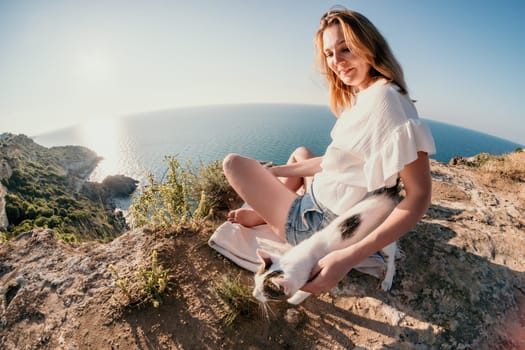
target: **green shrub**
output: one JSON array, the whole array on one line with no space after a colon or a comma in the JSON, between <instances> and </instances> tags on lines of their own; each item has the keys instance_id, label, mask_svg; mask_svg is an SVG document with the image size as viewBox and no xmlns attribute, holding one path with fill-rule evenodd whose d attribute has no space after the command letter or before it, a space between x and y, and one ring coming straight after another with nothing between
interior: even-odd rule
<instances>
[{"instance_id":1,"label":"green shrub","mask_svg":"<svg viewBox=\"0 0 525 350\"><path fill-rule=\"evenodd\" d=\"M137 305L139 306L150 303L155 308L159 307L162 302L162 297L169 293L174 284L170 273L170 269L164 269L158 262L157 250L154 250L151 259L151 263L149 267L139 266L135 274L135 279L130 281L130 279L121 277L113 265L109 265L109 269L116 278L115 284L127 298L127 305Z\"/></svg>"},{"instance_id":2,"label":"green shrub","mask_svg":"<svg viewBox=\"0 0 525 350\"><path fill-rule=\"evenodd\" d=\"M34 219L38 216L38 212L34 205L33 204L29 204L25 213L25 217L30 219Z\"/></svg>"},{"instance_id":3,"label":"green shrub","mask_svg":"<svg viewBox=\"0 0 525 350\"><path fill-rule=\"evenodd\" d=\"M57 237L65 242L70 243L76 243L80 242L80 241L76 235L72 233L66 233L62 234L61 233L57 234Z\"/></svg>"},{"instance_id":4,"label":"green shrub","mask_svg":"<svg viewBox=\"0 0 525 350\"><path fill-rule=\"evenodd\" d=\"M224 211L230 209L234 206L238 205L239 197L228 182L222 170L222 163L218 161L213 161L206 165L201 162L197 170L189 174L189 180L192 197L197 198L203 193L205 193L208 205L215 211Z\"/></svg>"},{"instance_id":5,"label":"green shrub","mask_svg":"<svg viewBox=\"0 0 525 350\"><path fill-rule=\"evenodd\" d=\"M49 219L47 217L39 216L34 221L34 225L38 227L42 227L47 228L48 223Z\"/></svg>"},{"instance_id":6,"label":"green shrub","mask_svg":"<svg viewBox=\"0 0 525 350\"><path fill-rule=\"evenodd\" d=\"M0 229L0 243L7 242L9 239L10 238L8 232L3 229Z\"/></svg>"},{"instance_id":7,"label":"green shrub","mask_svg":"<svg viewBox=\"0 0 525 350\"><path fill-rule=\"evenodd\" d=\"M196 228L203 223L212 212L212 208L207 202L207 198L205 192L200 192L198 197L188 189L192 186L190 180L193 176L188 166L182 167L179 161L175 157L167 156L168 170L166 179L163 181L157 181L151 174L148 178L148 182L144 187L141 193L133 199L133 203L130 208L135 226L144 226L149 224L155 228L168 227L180 228L186 225Z\"/></svg>"},{"instance_id":8,"label":"green shrub","mask_svg":"<svg viewBox=\"0 0 525 350\"><path fill-rule=\"evenodd\" d=\"M143 302L150 303L156 308L162 303L162 297L168 290L168 288L171 284L170 269L165 269L160 265L158 264L157 257L157 251L153 251L152 255L151 264L149 268L140 267L136 273L137 277L141 283L142 296Z\"/></svg>"},{"instance_id":9,"label":"green shrub","mask_svg":"<svg viewBox=\"0 0 525 350\"><path fill-rule=\"evenodd\" d=\"M11 224L16 225L20 223L22 218L22 215L19 207L13 204L8 202L9 203L6 203L5 209L8 220Z\"/></svg>"},{"instance_id":10,"label":"green shrub","mask_svg":"<svg viewBox=\"0 0 525 350\"><path fill-rule=\"evenodd\" d=\"M50 217L48 223L47 222L48 227L52 229L59 228L61 224L62 221L61 218L55 215L54 215Z\"/></svg>"},{"instance_id":11,"label":"green shrub","mask_svg":"<svg viewBox=\"0 0 525 350\"><path fill-rule=\"evenodd\" d=\"M48 218L49 218L54 215L54 210L46 205L47 206L39 207L37 210L38 215L41 216Z\"/></svg>"},{"instance_id":12,"label":"green shrub","mask_svg":"<svg viewBox=\"0 0 525 350\"><path fill-rule=\"evenodd\" d=\"M14 226L12 230L10 230L11 234L10 237L15 237L19 234L24 233L31 231L34 227L33 222L32 220L24 220L19 224L15 226Z\"/></svg>"}]
</instances>

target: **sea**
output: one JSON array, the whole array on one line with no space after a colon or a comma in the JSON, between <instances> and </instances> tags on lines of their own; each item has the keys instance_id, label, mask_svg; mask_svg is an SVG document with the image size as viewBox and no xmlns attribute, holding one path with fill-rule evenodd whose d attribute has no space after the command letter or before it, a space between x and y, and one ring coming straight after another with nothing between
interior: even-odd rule
<instances>
[{"instance_id":1,"label":"sea","mask_svg":"<svg viewBox=\"0 0 525 350\"><path fill-rule=\"evenodd\" d=\"M259 160L280 164L286 163L291 152L299 146L306 146L318 155L322 155L330 141L330 131L336 120L327 107L314 105L258 104L243 105L223 105L182 108L137 114L119 118L93 119L78 125L38 135L32 137L37 143L47 147L67 145L80 145L90 148L103 158L91 176L90 181L102 181L107 175L124 174L143 183L150 173L161 181L167 170L166 156L176 156L182 163L189 162L196 165L222 159L229 153L239 153ZM524 146L501 138L456 126L422 118L430 128L435 138L437 153L430 157L445 163L455 156L468 157L485 151L495 155L511 152Z\"/></svg>"}]
</instances>

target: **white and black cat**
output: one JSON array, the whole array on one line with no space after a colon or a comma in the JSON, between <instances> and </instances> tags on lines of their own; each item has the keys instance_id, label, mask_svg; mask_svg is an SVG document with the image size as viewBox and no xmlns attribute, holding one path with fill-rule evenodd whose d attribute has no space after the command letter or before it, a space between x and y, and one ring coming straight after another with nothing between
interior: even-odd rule
<instances>
[{"instance_id":1,"label":"white and black cat","mask_svg":"<svg viewBox=\"0 0 525 350\"><path fill-rule=\"evenodd\" d=\"M278 300L285 299L290 303L296 305L305 300L311 294L299 290L308 280L312 269L319 260L332 251L345 247L349 237L359 232L369 233L382 223L391 212L396 205L397 185L395 188L382 190L375 193L362 201L345 213L341 215L326 227L287 251L283 254L268 252L264 250L256 251L262 262L261 268L255 275L255 284L253 295L257 300L264 304L271 300ZM382 289L386 291L390 289L395 272L395 257L398 245L394 242L381 250L387 260L387 267L385 276L382 282Z\"/></svg>"}]
</instances>

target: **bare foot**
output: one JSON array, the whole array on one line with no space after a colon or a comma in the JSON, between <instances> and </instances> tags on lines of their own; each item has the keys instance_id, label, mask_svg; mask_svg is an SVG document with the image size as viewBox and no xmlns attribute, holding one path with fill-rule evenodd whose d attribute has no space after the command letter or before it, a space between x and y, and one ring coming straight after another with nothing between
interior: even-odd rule
<instances>
[{"instance_id":1,"label":"bare foot","mask_svg":"<svg viewBox=\"0 0 525 350\"><path fill-rule=\"evenodd\" d=\"M238 223L244 226L249 227L260 225L266 222L261 218L257 212L252 209L246 208L238 208L240 209L233 210L228 213L228 221L234 223Z\"/></svg>"}]
</instances>

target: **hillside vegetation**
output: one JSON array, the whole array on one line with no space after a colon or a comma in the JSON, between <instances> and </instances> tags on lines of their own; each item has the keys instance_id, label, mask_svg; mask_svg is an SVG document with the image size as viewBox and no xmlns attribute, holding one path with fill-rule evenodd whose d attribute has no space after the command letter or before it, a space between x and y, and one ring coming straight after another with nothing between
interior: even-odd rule
<instances>
[{"instance_id":1,"label":"hillside vegetation","mask_svg":"<svg viewBox=\"0 0 525 350\"><path fill-rule=\"evenodd\" d=\"M68 146L47 148L39 145L24 135L3 134L0 140L0 163L2 170L0 177L5 193L5 210L8 226L2 228L3 240L8 240L23 232L27 232L36 227L51 228L64 239L78 241L97 239L106 241L116 237L128 228L122 216L114 213L106 194L106 188L113 188L114 184L105 187L101 184L90 183L86 181L100 159L92 150L78 146ZM125 178L120 181L128 184L128 195L134 191L136 183L133 179Z\"/></svg>"}]
</instances>

